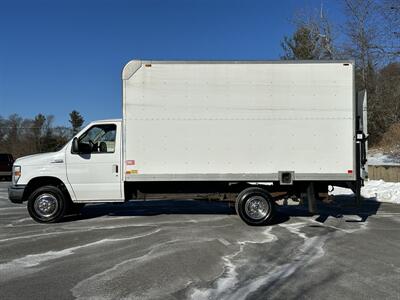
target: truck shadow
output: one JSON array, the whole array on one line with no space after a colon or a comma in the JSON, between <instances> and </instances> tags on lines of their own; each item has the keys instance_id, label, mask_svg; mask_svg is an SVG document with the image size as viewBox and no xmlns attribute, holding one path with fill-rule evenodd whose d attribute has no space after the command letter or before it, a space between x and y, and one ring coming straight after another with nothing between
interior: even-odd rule
<instances>
[{"instance_id":1,"label":"truck shadow","mask_svg":"<svg viewBox=\"0 0 400 300\"><path fill-rule=\"evenodd\" d=\"M68 216L62 221L66 222L75 220L79 220L95 218L103 216L144 216L192 214L193 215L232 215L236 214L233 203L218 201L194 200L158 200L136 201L136 200L123 203L108 204L89 204L84 207L79 215Z\"/></svg>"},{"instance_id":2,"label":"truck shadow","mask_svg":"<svg viewBox=\"0 0 400 300\"><path fill-rule=\"evenodd\" d=\"M125 203L111 204L91 204L84 207L78 215L67 216L63 221L66 222L77 220L82 220L96 218L104 216L145 216L168 215L179 215L183 214L196 215L236 215L234 203L230 202L199 200L149 200L147 201L130 201ZM302 205L295 205L277 206L277 213L271 225L280 224L289 221L291 217L313 217L316 222L324 223L329 217L340 218L347 216L358 216L360 219L349 219L345 222L365 222L369 216L376 214L380 207L380 203L371 199L364 199L359 207L355 204L352 196L343 196L336 196L333 202L327 204L320 202L318 204L318 213L313 215L309 213L306 206Z\"/></svg>"},{"instance_id":3,"label":"truck shadow","mask_svg":"<svg viewBox=\"0 0 400 300\"><path fill-rule=\"evenodd\" d=\"M314 220L323 223L330 217L337 218L342 218L345 216L352 216L350 217L358 216L358 219L351 218L347 218L345 222L365 222L369 216L376 215L381 205L375 198L363 198L360 205L356 205L354 196L344 195L338 195L340 196L335 196L333 201L329 203L317 202L318 213L314 214L310 214L306 206L298 205L300 206L283 206L278 209L279 213L291 217L304 217L309 216L315 218Z\"/></svg>"}]
</instances>

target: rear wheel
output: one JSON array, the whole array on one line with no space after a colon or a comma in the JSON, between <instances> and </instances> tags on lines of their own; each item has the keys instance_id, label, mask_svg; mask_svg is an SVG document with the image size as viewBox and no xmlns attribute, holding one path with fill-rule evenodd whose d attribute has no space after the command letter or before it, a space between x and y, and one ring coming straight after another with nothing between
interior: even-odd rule
<instances>
[{"instance_id":1,"label":"rear wheel","mask_svg":"<svg viewBox=\"0 0 400 300\"><path fill-rule=\"evenodd\" d=\"M265 190L261 188L255 187L251 187L244 190L237 196L236 203L236 211L243 221L250 225L256 226L257 225L265 225L269 223L272 219L274 214L274 204L272 196Z\"/></svg>"},{"instance_id":2,"label":"rear wheel","mask_svg":"<svg viewBox=\"0 0 400 300\"><path fill-rule=\"evenodd\" d=\"M68 201L60 189L54 186L44 186L37 189L29 196L27 205L29 214L35 221L43 223L52 223L60 221L64 216L68 209L69 203Z\"/></svg>"}]
</instances>

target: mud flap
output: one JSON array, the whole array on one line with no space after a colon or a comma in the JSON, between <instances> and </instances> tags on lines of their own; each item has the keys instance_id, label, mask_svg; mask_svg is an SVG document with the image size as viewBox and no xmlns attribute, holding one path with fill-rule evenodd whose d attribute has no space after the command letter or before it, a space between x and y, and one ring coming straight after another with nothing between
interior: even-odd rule
<instances>
[{"instance_id":1,"label":"mud flap","mask_svg":"<svg viewBox=\"0 0 400 300\"><path fill-rule=\"evenodd\" d=\"M360 178L356 180L354 192L355 196L355 203L357 206L361 206L362 199L361 194L361 188L363 184L363 182L361 178Z\"/></svg>"},{"instance_id":2,"label":"mud flap","mask_svg":"<svg viewBox=\"0 0 400 300\"><path fill-rule=\"evenodd\" d=\"M317 213L316 196L314 184L313 182L310 182L308 186L307 187L307 193L308 209L311 214L313 214Z\"/></svg>"}]
</instances>

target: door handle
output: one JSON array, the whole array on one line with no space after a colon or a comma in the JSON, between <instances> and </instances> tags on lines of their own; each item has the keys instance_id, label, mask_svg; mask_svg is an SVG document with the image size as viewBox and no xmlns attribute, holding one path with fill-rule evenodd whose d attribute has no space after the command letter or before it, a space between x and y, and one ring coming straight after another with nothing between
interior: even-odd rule
<instances>
[{"instance_id":1,"label":"door handle","mask_svg":"<svg viewBox=\"0 0 400 300\"><path fill-rule=\"evenodd\" d=\"M113 173L118 173L118 165L113 165L112 169Z\"/></svg>"}]
</instances>

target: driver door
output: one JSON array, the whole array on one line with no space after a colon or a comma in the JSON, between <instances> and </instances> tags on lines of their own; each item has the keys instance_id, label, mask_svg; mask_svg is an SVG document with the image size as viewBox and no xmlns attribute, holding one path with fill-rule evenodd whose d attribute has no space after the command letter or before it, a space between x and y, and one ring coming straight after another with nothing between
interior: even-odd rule
<instances>
[{"instance_id":1,"label":"driver door","mask_svg":"<svg viewBox=\"0 0 400 300\"><path fill-rule=\"evenodd\" d=\"M71 143L67 150L66 156L67 176L68 180L74 192L77 201L110 202L118 202L123 201L121 186L120 162L121 160L121 148L120 133L121 127L120 123L105 123L103 124L95 124L90 127L82 134L78 137L79 147L85 151L78 153L72 153L71 148Z\"/></svg>"}]
</instances>

